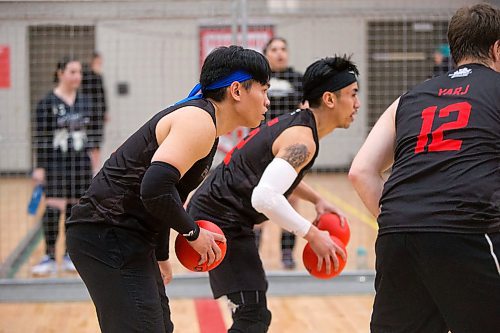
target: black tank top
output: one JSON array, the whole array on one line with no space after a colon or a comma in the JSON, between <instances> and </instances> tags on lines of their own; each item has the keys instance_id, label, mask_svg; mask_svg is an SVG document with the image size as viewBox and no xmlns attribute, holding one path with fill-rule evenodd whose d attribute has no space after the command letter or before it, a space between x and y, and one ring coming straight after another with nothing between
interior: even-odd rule
<instances>
[{"instance_id":1,"label":"black tank top","mask_svg":"<svg viewBox=\"0 0 500 333\"><path fill-rule=\"evenodd\" d=\"M316 152L312 159L300 172L291 187L286 191L285 196L288 197L305 175L306 171L310 169L318 155L319 147L317 131L314 115L310 110L304 109L280 116L268 122L253 130L228 153L222 163L216 167L194 194L188 203L213 216L230 221L234 221L251 226L267 220L265 216L254 209L251 204L251 196L254 188L258 183L264 171L268 165L275 157L272 152L272 146L276 138L286 129L295 126L305 126L311 128L316 146Z\"/></svg>"},{"instance_id":2,"label":"black tank top","mask_svg":"<svg viewBox=\"0 0 500 333\"><path fill-rule=\"evenodd\" d=\"M141 231L156 233L161 224L146 210L140 197L140 189L143 176L150 165L152 157L158 148L155 131L158 122L165 116L185 106L197 106L210 114L215 124L215 111L213 105L208 100L200 99L172 106L156 114L129 138L113 153L93 180L91 185L79 202L72 210L71 218L67 222L68 224L94 222L107 223ZM216 140L209 154L204 158L198 161L186 172L177 185L181 200L185 201L189 193L199 185L208 172L213 160L216 151L218 140Z\"/></svg>"},{"instance_id":3,"label":"black tank top","mask_svg":"<svg viewBox=\"0 0 500 333\"><path fill-rule=\"evenodd\" d=\"M396 131L395 160L391 175L385 184L381 200L381 213L378 219L381 234L402 231L435 231L469 233L480 233L500 231L500 74L484 66L477 64L468 64L446 74L426 81L401 97L396 114Z\"/></svg>"}]
</instances>

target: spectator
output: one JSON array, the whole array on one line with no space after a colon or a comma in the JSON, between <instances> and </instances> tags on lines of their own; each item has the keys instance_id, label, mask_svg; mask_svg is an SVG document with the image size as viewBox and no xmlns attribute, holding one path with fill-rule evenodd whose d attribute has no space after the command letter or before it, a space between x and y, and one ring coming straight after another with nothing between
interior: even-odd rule
<instances>
[{"instance_id":1,"label":"spectator","mask_svg":"<svg viewBox=\"0 0 500 333\"><path fill-rule=\"evenodd\" d=\"M84 69L82 83L82 93L90 98L93 107L90 117L90 123L88 127L89 153L92 165L93 174L95 175L101 166L101 155L100 150L102 145L104 130L104 125L107 120L107 106L102 74L102 56L98 53L94 51L91 61L90 66Z\"/></svg>"},{"instance_id":2,"label":"spectator","mask_svg":"<svg viewBox=\"0 0 500 333\"><path fill-rule=\"evenodd\" d=\"M65 57L57 65L55 76L56 87L45 96L38 104L36 111L35 133L33 139L35 151L36 166L33 172L33 178L36 184L45 184L46 208L42 221L45 241L45 254L41 261L32 268L32 273L36 275L42 275L56 272L55 249L56 240L59 233L59 221L61 212L65 210L66 218L70 215L71 207L85 191L89 185L92 177L91 164L88 154L87 137L87 126L89 121L90 101L78 91L82 80L81 63L73 58ZM76 271L69 256L65 254L63 258L63 269L69 271Z\"/></svg>"}]
</instances>

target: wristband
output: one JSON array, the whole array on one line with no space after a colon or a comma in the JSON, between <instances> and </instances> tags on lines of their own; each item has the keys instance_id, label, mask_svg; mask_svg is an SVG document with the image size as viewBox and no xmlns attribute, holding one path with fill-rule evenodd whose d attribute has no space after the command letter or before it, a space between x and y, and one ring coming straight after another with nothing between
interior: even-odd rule
<instances>
[{"instance_id":1,"label":"wristband","mask_svg":"<svg viewBox=\"0 0 500 333\"><path fill-rule=\"evenodd\" d=\"M188 241L192 241L196 240L199 236L200 232L200 228L197 223L196 225L195 223L195 228L188 233L184 234L182 234Z\"/></svg>"}]
</instances>

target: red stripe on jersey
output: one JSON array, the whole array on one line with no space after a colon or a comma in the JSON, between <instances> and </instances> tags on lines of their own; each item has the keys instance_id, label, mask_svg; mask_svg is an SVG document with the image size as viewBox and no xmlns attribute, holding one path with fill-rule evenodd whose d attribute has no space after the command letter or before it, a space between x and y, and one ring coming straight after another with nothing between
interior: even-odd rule
<instances>
[{"instance_id":1,"label":"red stripe on jersey","mask_svg":"<svg viewBox=\"0 0 500 333\"><path fill-rule=\"evenodd\" d=\"M269 121L268 120L267 126L270 127L277 123L279 120L279 118L277 117L273 119Z\"/></svg>"}]
</instances>

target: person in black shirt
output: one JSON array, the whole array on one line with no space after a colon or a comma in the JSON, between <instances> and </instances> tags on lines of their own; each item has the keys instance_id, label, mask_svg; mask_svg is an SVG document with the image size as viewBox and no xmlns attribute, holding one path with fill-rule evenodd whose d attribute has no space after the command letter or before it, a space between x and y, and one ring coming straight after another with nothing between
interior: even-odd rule
<instances>
[{"instance_id":1,"label":"person in black shirt","mask_svg":"<svg viewBox=\"0 0 500 333\"><path fill-rule=\"evenodd\" d=\"M100 150L103 140L104 124L107 119L107 109L106 98L102 75L102 58L100 54L94 51L91 61L90 66L84 68L82 83L82 93L92 100L92 114L91 114L88 134L90 151L89 152L92 164L93 173L96 174L100 167L101 163L101 159Z\"/></svg>"},{"instance_id":2,"label":"person in black shirt","mask_svg":"<svg viewBox=\"0 0 500 333\"><path fill-rule=\"evenodd\" d=\"M262 52L268 60L272 71L270 83L270 87L268 94L270 101L270 106L269 110L266 114L266 120L268 121L291 111L300 106L302 100L303 90L303 75L289 66L289 62L288 43L283 37L274 37L267 42Z\"/></svg>"},{"instance_id":3,"label":"person in black shirt","mask_svg":"<svg viewBox=\"0 0 500 333\"><path fill-rule=\"evenodd\" d=\"M32 175L36 184L44 184L44 190L46 198L46 208L42 221L45 244L45 255L39 263L32 267L32 273L36 275L52 274L56 272L55 247L59 231L59 221L61 211L65 211L68 218L72 207L90 184L92 174L90 162L88 155L87 134L91 104L85 96L78 92L82 77L81 64L78 60L65 56L57 65L55 76L56 87L45 96L37 105L33 139L34 152L36 165ZM65 271L76 271L69 256L65 254L63 258L62 266Z\"/></svg>"},{"instance_id":4,"label":"person in black shirt","mask_svg":"<svg viewBox=\"0 0 500 333\"><path fill-rule=\"evenodd\" d=\"M288 61L289 57L287 41L281 37L274 37L267 42L263 50L264 54L269 61L272 72L268 94L270 101L270 108L266 115L266 120L268 121L291 111L301 106L302 94L302 74L296 71L290 66ZM293 269L296 265L293 256L296 238L294 234L282 229L281 242L282 262L285 269ZM298 209L299 200L293 193L287 199L296 211ZM260 227L256 227L256 238L258 246L260 241Z\"/></svg>"},{"instance_id":5,"label":"person in black shirt","mask_svg":"<svg viewBox=\"0 0 500 333\"><path fill-rule=\"evenodd\" d=\"M69 253L95 304L102 332L173 332L165 286L173 276L168 258L169 232L171 227L185 236L193 247L201 256L200 264L204 262L212 263L221 258L221 251L215 241L226 241L223 236L200 228L184 209L183 204L190 192L197 187L210 168L217 145L217 138L239 126L255 127L263 120L268 104L267 91L269 84L270 68L264 56L257 52L236 46L216 48L206 59L201 70L200 82L185 99L156 114L131 136L113 153L93 180L90 187L74 208L67 224L67 244Z\"/></svg>"},{"instance_id":6,"label":"person in black shirt","mask_svg":"<svg viewBox=\"0 0 500 333\"><path fill-rule=\"evenodd\" d=\"M209 272L210 283L215 299L226 295L234 305L233 324L228 332L267 332L271 319L266 300L267 281L254 237L253 226L269 219L289 231L308 240L319 259L318 268L325 262L327 272L338 267L337 253L345 258L345 253L331 239L327 231L321 231L294 210L286 199L293 190L299 197L314 204L318 216L326 212L338 212L336 208L325 200L315 191L302 181L306 171L311 168L318 154L319 140L337 128L349 128L359 107L357 77L358 72L356 67L346 56L320 59L308 67L304 76L304 99L309 101L310 109L297 110L273 119L255 129L229 152L222 163L218 166L195 192L188 204L188 213L196 219L204 219L216 223L223 231L227 240L227 253L221 264Z\"/></svg>"},{"instance_id":7,"label":"person in black shirt","mask_svg":"<svg viewBox=\"0 0 500 333\"><path fill-rule=\"evenodd\" d=\"M449 23L448 38L452 55L458 69L424 82L400 97L382 114L352 163L349 176L359 195L373 215L378 217L379 230L376 245L376 293L371 323L371 332L474 332L491 333L498 332L500 327L500 111L500 9L487 4L480 4L469 7L463 7L456 12ZM386 182L382 173L392 165L392 171Z\"/></svg>"}]
</instances>

